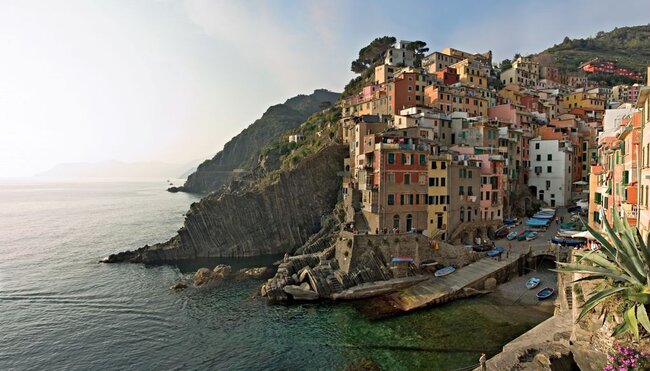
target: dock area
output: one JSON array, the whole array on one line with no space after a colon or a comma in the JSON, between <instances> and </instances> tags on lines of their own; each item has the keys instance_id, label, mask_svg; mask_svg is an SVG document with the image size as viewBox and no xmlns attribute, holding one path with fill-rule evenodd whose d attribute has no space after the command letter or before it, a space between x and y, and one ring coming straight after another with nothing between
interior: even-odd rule
<instances>
[{"instance_id":1,"label":"dock area","mask_svg":"<svg viewBox=\"0 0 650 371\"><path fill-rule=\"evenodd\" d=\"M507 260L504 253L503 259L485 258L461 268L449 275L441 277L431 277L424 281L397 292L372 299L363 304L361 310L374 319L381 318L408 312L433 305L440 304L453 300L486 292L484 282L489 278L494 278L498 284L508 281L512 276L523 274L524 268L528 254L513 254Z\"/></svg>"}]
</instances>

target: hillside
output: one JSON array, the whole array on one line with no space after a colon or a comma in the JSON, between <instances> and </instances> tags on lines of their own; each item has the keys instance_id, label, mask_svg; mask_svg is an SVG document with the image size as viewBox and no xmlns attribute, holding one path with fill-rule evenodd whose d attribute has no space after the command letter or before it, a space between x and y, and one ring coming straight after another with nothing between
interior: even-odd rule
<instances>
[{"instance_id":1,"label":"hillside","mask_svg":"<svg viewBox=\"0 0 650 371\"><path fill-rule=\"evenodd\" d=\"M599 32L596 36L584 39L570 39L566 37L563 42L545 50L537 55L538 58L552 61L555 66L565 71L577 71L581 63L596 58L608 60L618 60L619 66L630 68L644 73L646 67L650 62L650 24L648 25L616 28L609 32Z\"/></svg>"},{"instance_id":2,"label":"hillside","mask_svg":"<svg viewBox=\"0 0 650 371\"><path fill-rule=\"evenodd\" d=\"M217 190L234 179L237 174L232 171L236 169L250 170L257 164L261 149L266 146L278 136L291 129L296 128L306 121L310 115L321 110L325 102L335 103L340 94L320 89L309 95L301 95L288 99L285 103L272 106L257 120L232 139L211 159L200 164L195 172L189 176L183 187L169 189L172 191L180 191L204 194Z\"/></svg>"}]
</instances>

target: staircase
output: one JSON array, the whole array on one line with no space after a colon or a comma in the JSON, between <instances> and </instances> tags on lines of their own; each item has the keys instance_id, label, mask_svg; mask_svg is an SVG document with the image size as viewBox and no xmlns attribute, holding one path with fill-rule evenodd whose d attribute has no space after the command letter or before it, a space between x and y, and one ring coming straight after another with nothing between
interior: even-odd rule
<instances>
[{"instance_id":1,"label":"staircase","mask_svg":"<svg viewBox=\"0 0 650 371\"><path fill-rule=\"evenodd\" d=\"M364 212L358 211L356 211L354 215L354 225L358 232L362 234L369 230L369 226L366 218L363 213Z\"/></svg>"},{"instance_id":2,"label":"staircase","mask_svg":"<svg viewBox=\"0 0 650 371\"><path fill-rule=\"evenodd\" d=\"M568 309L572 309L573 307L573 298L572 289L570 285L566 285L568 286L565 286L565 294L567 302Z\"/></svg>"}]
</instances>

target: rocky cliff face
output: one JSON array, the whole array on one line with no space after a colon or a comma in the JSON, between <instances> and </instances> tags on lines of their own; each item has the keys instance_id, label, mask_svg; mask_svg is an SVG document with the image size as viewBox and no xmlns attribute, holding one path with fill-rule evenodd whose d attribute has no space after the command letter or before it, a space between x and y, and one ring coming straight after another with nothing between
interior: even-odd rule
<instances>
[{"instance_id":1,"label":"rocky cliff face","mask_svg":"<svg viewBox=\"0 0 650 371\"><path fill-rule=\"evenodd\" d=\"M270 107L263 116L225 144L224 148L211 159L200 164L196 172L190 175L182 187L171 187L169 191L181 191L193 193L205 194L219 189L238 176L233 170L238 169L249 170L256 165L261 149L278 136L290 129L298 127L312 114L322 109L323 102L334 102L339 99L340 94L320 89L309 95L301 95L291 98L284 103Z\"/></svg>"},{"instance_id":2,"label":"rocky cliff face","mask_svg":"<svg viewBox=\"0 0 650 371\"><path fill-rule=\"evenodd\" d=\"M217 257L243 257L276 254L292 251L304 244L311 235L319 231L322 217L331 213L336 204L340 187L340 179L337 174L348 151L346 145L332 144L303 160L293 169L281 173L274 182L262 183L243 192L227 192L210 194L191 206L183 226L175 237L167 242L109 256L106 262L134 262L157 263L191 259Z\"/></svg>"}]
</instances>

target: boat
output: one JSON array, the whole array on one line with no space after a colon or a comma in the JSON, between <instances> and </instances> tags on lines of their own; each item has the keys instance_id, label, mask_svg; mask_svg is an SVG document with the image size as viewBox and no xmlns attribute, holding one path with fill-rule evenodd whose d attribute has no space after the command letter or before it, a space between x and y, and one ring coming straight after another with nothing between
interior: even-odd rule
<instances>
[{"instance_id":1,"label":"boat","mask_svg":"<svg viewBox=\"0 0 650 371\"><path fill-rule=\"evenodd\" d=\"M571 238L575 235L582 232L578 231L570 230L561 230L555 235L558 237L567 238Z\"/></svg>"},{"instance_id":2,"label":"boat","mask_svg":"<svg viewBox=\"0 0 650 371\"><path fill-rule=\"evenodd\" d=\"M541 212L533 215L533 218L538 219L552 219L554 218L554 214L547 213L543 213Z\"/></svg>"},{"instance_id":3,"label":"boat","mask_svg":"<svg viewBox=\"0 0 650 371\"><path fill-rule=\"evenodd\" d=\"M523 230L518 234L517 238L520 242L521 241L525 240L527 235L532 231L529 230Z\"/></svg>"},{"instance_id":4,"label":"boat","mask_svg":"<svg viewBox=\"0 0 650 371\"><path fill-rule=\"evenodd\" d=\"M538 237L538 233L533 231L527 234L525 238L526 241L530 241L536 239Z\"/></svg>"},{"instance_id":5,"label":"boat","mask_svg":"<svg viewBox=\"0 0 650 371\"><path fill-rule=\"evenodd\" d=\"M448 266L438 270L433 274L437 277L440 277L445 276L454 272L455 270L456 269L452 266Z\"/></svg>"},{"instance_id":6,"label":"boat","mask_svg":"<svg viewBox=\"0 0 650 371\"><path fill-rule=\"evenodd\" d=\"M472 246L472 250L476 252L484 252L493 249L493 245L489 244L481 244L479 245L474 245Z\"/></svg>"},{"instance_id":7,"label":"boat","mask_svg":"<svg viewBox=\"0 0 650 371\"><path fill-rule=\"evenodd\" d=\"M539 211L539 212L543 212L555 214L556 213L556 209L552 208L542 208Z\"/></svg>"},{"instance_id":8,"label":"boat","mask_svg":"<svg viewBox=\"0 0 650 371\"><path fill-rule=\"evenodd\" d=\"M554 292L554 289L548 287L539 291L536 295L539 300L543 300L548 298L552 296Z\"/></svg>"},{"instance_id":9,"label":"boat","mask_svg":"<svg viewBox=\"0 0 650 371\"><path fill-rule=\"evenodd\" d=\"M497 247L487 252L487 256L494 257L499 255L503 253L504 249L501 247Z\"/></svg>"},{"instance_id":10,"label":"boat","mask_svg":"<svg viewBox=\"0 0 650 371\"><path fill-rule=\"evenodd\" d=\"M507 236L506 235L507 240L513 240L518 237L517 236L519 232L515 231L510 231L512 232L509 232Z\"/></svg>"},{"instance_id":11,"label":"boat","mask_svg":"<svg viewBox=\"0 0 650 371\"><path fill-rule=\"evenodd\" d=\"M392 258L392 263L410 263L414 262L414 259L409 256L398 256Z\"/></svg>"},{"instance_id":12,"label":"boat","mask_svg":"<svg viewBox=\"0 0 650 371\"><path fill-rule=\"evenodd\" d=\"M570 246L572 247L579 246L586 243L586 241L582 239L570 238L565 238L559 235L552 238L551 241L554 244L558 244L564 246Z\"/></svg>"},{"instance_id":13,"label":"boat","mask_svg":"<svg viewBox=\"0 0 650 371\"><path fill-rule=\"evenodd\" d=\"M510 228L507 226L502 226L496 230L494 234L496 239L498 239L506 237L510 231Z\"/></svg>"},{"instance_id":14,"label":"boat","mask_svg":"<svg viewBox=\"0 0 650 371\"><path fill-rule=\"evenodd\" d=\"M541 280L540 278L535 277L531 277L526 283L527 290L528 289L532 289L536 287L540 284Z\"/></svg>"}]
</instances>

